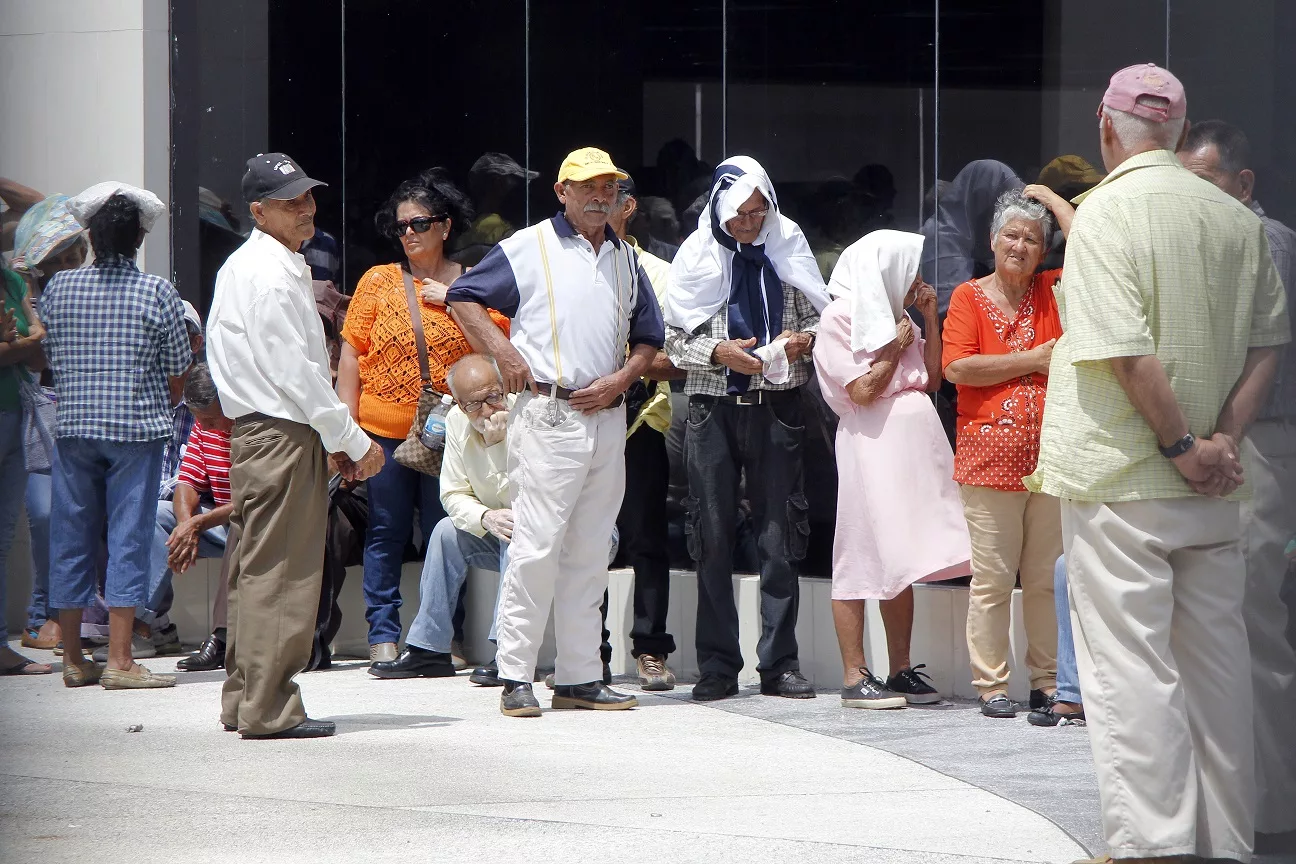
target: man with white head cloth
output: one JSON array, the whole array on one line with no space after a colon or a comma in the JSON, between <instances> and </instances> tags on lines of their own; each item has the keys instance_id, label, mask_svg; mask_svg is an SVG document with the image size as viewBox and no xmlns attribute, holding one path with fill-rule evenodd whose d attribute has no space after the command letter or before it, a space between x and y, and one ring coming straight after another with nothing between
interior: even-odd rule
<instances>
[{"instance_id":1,"label":"man with white head cloth","mask_svg":"<svg viewBox=\"0 0 1296 864\"><path fill-rule=\"evenodd\" d=\"M690 553L698 565L697 653L701 678L692 693L696 701L713 701L738 693L737 678L743 666L732 586L732 557L737 519L740 471L745 469L760 562L762 632L758 647L761 693L796 698L813 698L813 688L800 674L795 630L799 595L797 564L805 555L808 538L808 505L802 490L803 411L799 390L812 374L810 354L820 313L829 299L820 271L799 225L779 213L775 191L763 168L750 157L731 157L716 168L708 204L695 231L681 247L671 266L665 309L667 354L674 366L687 372L685 391L689 397L689 430L685 453L690 489L686 529Z\"/></svg>"}]
</instances>

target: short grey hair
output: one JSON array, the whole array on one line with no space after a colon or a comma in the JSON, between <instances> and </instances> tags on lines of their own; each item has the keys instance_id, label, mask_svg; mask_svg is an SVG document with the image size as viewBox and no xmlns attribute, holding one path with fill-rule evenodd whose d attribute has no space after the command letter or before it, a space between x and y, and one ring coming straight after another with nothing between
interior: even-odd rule
<instances>
[{"instance_id":1,"label":"short grey hair","mask_svg":"<svg viewBox=\"0 0 1296 864\"><path fill-rule=\"evenodd\" d=\"M218 402L218 392L208 364L204 362L199 362L190 369L185 384L183 394L185 402L188 406L202 410L207 410Z\"/></svg>"},{"instance_id":2,"label":"short grey hair","mask_svg":"<svg viewBox=\"0 0 1296 864\"><path fill-rule=\"evenodd\" d=\"M1103 115L1111 120L1114 132L1121 146L1128 150L1145 143L1153 143L1162 149L1175 150L1184 129L1186 118L1182 117L1159 122L1102 105ZM1137 98L1136 103L1159 109L1167 109L1170 101L1163 97L1144 95Z\"/></svg>"},{"instance_id":3,"label":"short grey hair","mask_svg":"<svg viewBox=\"0 0 1296 864\"><path fill-rule=\"evenodd\" d=\"M484 359L488 362L498 379L502 382L502 375L496 361L492 356L484 354L468 354L453 363L447 371L446 375L447 389L450 390L450 394L457 399L458 397L454 389L454 378L457 370L463 362L476 358Z\"/></svg>"},{"instance_id":4,"label":"short grey hair","mask_svg":"<svg viewBox=\"0 0 1296 864\"><path fill-rule=\"evenodd\" d=\"M1039 223L1042 235L1042 245L1046 250L1049 246L1053 229L1053 218L1050 210L1043 204L1024 195L1022 190L1010 190L1000 195L996 200L991 229L991 238L992 242L1008 222L1014 219L1020 219Z\"/></svg>"}]
</instances>

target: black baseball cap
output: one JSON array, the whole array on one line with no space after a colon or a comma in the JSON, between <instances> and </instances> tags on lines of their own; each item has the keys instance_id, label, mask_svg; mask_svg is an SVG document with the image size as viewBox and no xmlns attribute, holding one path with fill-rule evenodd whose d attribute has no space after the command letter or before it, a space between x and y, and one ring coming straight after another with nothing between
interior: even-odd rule
<instances>
[{"instance_id":1,"label":"black baseball cap","mask_svg":"<svg viewBox=\"0 0 1296 864\"><path fill-rule=\"evenodd\" d=\"M309 177L292 158L282 153L269 153L256 155L247 161L247 170L242 180L242 190L246 202L250 203L264 199L289 200L297 197L315 186L327 186L327 184Z\"/></svg>"},{"instance_id":2,"label":"black baseball cap","mask_svg":"<svg viewBox=\"0 0 1296 864\"><path fill-rule=\"evenodd\" d=\"M633 197L637 197L636 188L633 178L627 174L626 178L617 180L618 189L620 193Z\"/></svg>"}]
</instances>

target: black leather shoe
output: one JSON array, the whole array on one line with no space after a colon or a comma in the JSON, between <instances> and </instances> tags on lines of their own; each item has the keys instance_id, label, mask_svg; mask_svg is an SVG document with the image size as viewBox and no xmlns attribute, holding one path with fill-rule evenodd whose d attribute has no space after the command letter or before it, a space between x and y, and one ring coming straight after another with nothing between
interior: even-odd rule
<instances>
[{"instance_id":1,"label":"black leather shoe","mask_svg":"<svg viewBox=\"0 0 1296 864\"><path fill-rule=\"evenodd\" d=\"M781 674L770 678L763 678L761 684L761 691L762 695L778 696L786 698L805 699L814 698L816 694L813 687L801 674L798 670L788 670Z\"/></svg>"},{"instance_id":2,"label":"black leather shoe","mask_svg":"<svg viewBox=\"0 0 1296 864\"><path fill-rule=\"evenodd\" d=\"M981 713L986 717L998 719L1011 719L1017 716L1018 707L1016 703L1010 700L1004 694L996 694L988 699L983 698L979 700Z\"/></svg>"},{"instance_id":3,"label":"black leather shoe","mask_svg":"<svg viewBox=\"0 0 1296 864\"><path fill-rule=\"evenodd\" d=\"M739 694L739 689L736 678L728 678L714 673L702 674L699 682L693 686L691 698L695 701L715 701Z\"/></svg>"},{"instance_id":4,"label":"black leather shoe","mask_svg":"<svg viewBox=\"0 0 1296 864\"><path fill-rule=\"evenodd\" d=\"M557 685L550 706L555 709L625 710L636 707L638 703L635 696L615 692L602 682L597 681L578 685Z\"/></svg>"},{"instance_id":5,"label":"black leather shoe","mask_svg":"<svg viewBox=\"0 0 1296 864\"><path fill-rule=\"evenodd\" d=\"M487 665L475 668L469 677L470 682L477 685L485 687L492 687L503 686L503 682L499 677L498 668L494 661Z\"/></svg>"},{"instance_id":6,"label":"black leather shoe","mask_svg":"<svg viewBox=\"0 0 1296 864\"><path fill-rule=\"evenodd\" d=\"M408 646L397 659L392 661L373 661L369 668L369 674L382 679L402 679L422 677L427 678L454 677L455 671L450 654L429 651L412 646Z\"/></svg>"},{"instance_id":7,"label":"black leather shoe","mask_svg":"<svg viewBox=\"0 0 1296 864\"><path fill-rule=\"evenodd\" d=\"M501 713L507 716L518 717L536 717L541 716L541 710L529 682L518 682L500 679L504 689L501 695L500 703Z\"/></svg>"},{"instance_id":8,"label":"black leather shoe","mask_svg":"<svg viewBox=\"0 0 1296 864\"><path fill-rule=\"evenodd\" d=\"M1039 711L1044 709L1049 703L1049 695L1042 690L1038 689L1032 689L1029 694L1029 706L1032 711Z\"/></svg>"},{"instance_id":9,"label":"black leather shoe","mask_svg":"<svg viewBox=\"0 0 1296 864\"><path fill-rule=\"evenodd\" d=\"M223 731L228 732L234 732L238 731L237 725L233 725L222 722L222 727Z\"/></svg>"},{"instance_id":10,"label":"black leather shoe","mask_svg":"<svg viewBox=\"0 0 1296 864\"><path fill-rule=\"evenodd\" d=\"M202 644L197 652L177 662L176 667L178 671L211 671L224 668L225 664L226 642L213 633Z\"/></svg>"},{"instance_id":11,"label":"black leather shoe","mask_svg":"<svg viewBox=\"0 0 1296 864\"><path fill-rule=\"evenodd\" d=\"M334 736L336 729L335 724L330 721L321 721L308 718L297 725L275 733L253 735L244 733L240 736L245 740L303 739L329 737Z\"/></svg>"}]
</instances>

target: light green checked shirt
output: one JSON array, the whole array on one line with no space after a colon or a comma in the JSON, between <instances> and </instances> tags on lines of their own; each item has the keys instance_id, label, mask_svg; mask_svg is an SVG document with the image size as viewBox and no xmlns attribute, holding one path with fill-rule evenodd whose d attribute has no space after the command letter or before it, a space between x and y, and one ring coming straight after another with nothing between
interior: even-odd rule
<instances>
[{"instance_id":1,"label":"light green checked shirt","mask_svg":"<svg viewBox=\"0 0 1296 864\"><path fill-rule=\"evenodd\" d=\"M1182 167L1171 151L1157 150L1130 157L1089 193L1077 211L1068 240L1062 280L1057 295L1064 333L1053 352L1037 470L1023 482L1031 490L1078 501L1115 502L1189 496L1195 494L1171 462L1160 455L1156 436L1126 396L1109 363L1112 358L1155 354L1164 366L1177 400L1195 436L1211 436L1222 406L1240 376L1248 348L1278 346L1290 340L1285 295L1260 221L1247 207Z\"/></svg>"}]
</instances>

